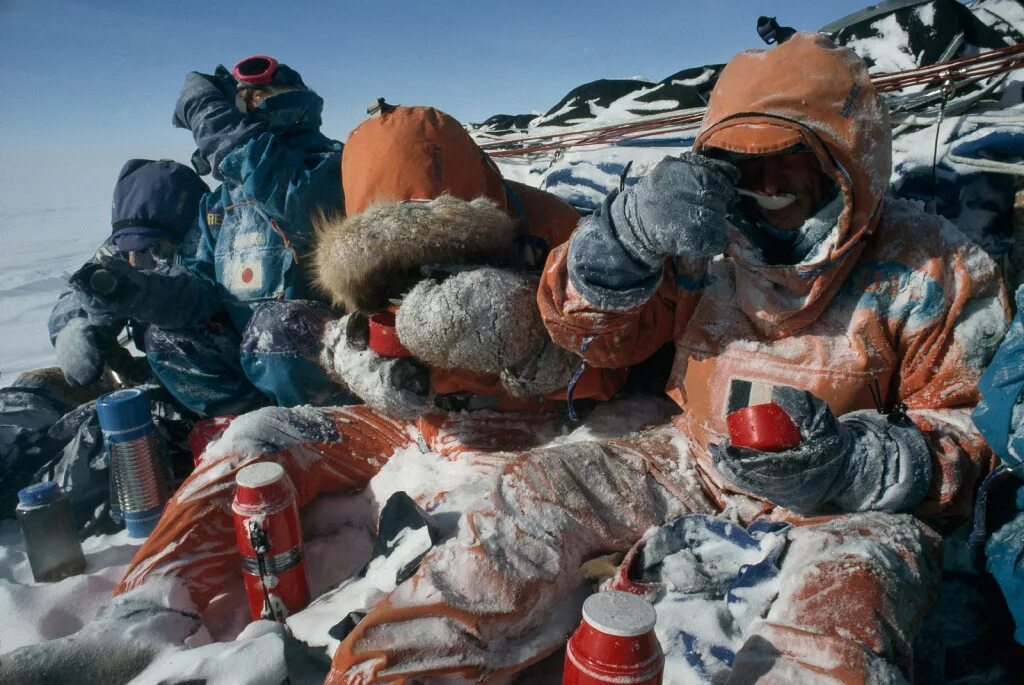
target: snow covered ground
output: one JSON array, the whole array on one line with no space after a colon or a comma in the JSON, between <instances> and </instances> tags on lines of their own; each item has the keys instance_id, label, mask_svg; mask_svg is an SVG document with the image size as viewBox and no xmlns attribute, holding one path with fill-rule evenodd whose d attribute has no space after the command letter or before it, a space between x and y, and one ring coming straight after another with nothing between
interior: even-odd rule
<instances>
[{"instance_id":1,"label":"snow covered ground","mask_svg":"<svg viewBox=\"0 0 1024 685\"><path fill-rule=\"evenodd\" d=\"M55 355L47 333L46 320L59 294L66 286L67 277L86 261L109 234L110 216L109 203L105 201L94 205L40 210L11 214L0 214L0 330L3 334L0 344L0 386L9 385L21 371L55 365Z\"/></svg>"}]
</instances>

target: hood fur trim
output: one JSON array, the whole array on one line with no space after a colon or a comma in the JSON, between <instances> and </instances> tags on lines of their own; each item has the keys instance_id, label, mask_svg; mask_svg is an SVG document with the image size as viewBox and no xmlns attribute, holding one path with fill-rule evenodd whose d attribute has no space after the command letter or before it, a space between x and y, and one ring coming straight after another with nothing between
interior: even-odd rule
<instances>
[{"instance_id":1,"label":"hood fur trim","mask_svg":"<svg viewBox=\"0 0 1024 685\"><path fill-rule=\"evenodd\" d=\"M347 311L373 312L385 307L389 299L399 296L421 278L419 270L422 265L477 263L501 265L510 261L518 230L512 219L489 198L481 197L469 201L443 195L429 202L390 202L374 204L358 215L339 220L323 217L317 221L317 244L314 255L314 282L337 305L344 306Z\"/></svg>"}]
</instances>

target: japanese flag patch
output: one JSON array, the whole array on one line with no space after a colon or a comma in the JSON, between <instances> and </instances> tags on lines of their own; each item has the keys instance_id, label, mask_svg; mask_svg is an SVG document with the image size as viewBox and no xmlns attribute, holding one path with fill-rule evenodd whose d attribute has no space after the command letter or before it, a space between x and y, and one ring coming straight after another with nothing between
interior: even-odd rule
<instances>
[{"instance_id":1,"label":"japanese flag patch","mask_svg":"<svg viewBox=\"0 0 1024 685\"><path fill-rule=\"evenodd\" d=\"M244 262L234 265L231 280L233 289L240 290L255 290L263 287L263 271L261 263L257 261L251 262Z\"/></svg>"}]
</instances>

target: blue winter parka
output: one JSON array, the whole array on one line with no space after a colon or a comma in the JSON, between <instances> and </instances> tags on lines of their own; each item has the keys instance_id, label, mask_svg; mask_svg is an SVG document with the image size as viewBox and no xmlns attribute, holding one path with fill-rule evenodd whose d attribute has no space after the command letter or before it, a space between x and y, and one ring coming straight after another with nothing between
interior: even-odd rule
<instances>
[{"instance_id":1,"label":"blue winter parka","mask_svg":"<svg viewBox=\"0 0 1024 685\"><path fill-rule=\"evenodd\" d=\"M340 174L341 143L328 138L319 132L323 100L311 90L281 92L265 100L245 118L228 112L206 111L203 118L224 118L226 122L200 122L194 131L200 154L215 164L214 175L224 182L201 200L199 222L200 239L195 258L187 263L195 273L216 284L220 302L240 332L251 317L253 303L267 300L317 299L303 269L314 239L313 218L318 212L342 214L344 208Z\"/></svg>"}]
</instances>

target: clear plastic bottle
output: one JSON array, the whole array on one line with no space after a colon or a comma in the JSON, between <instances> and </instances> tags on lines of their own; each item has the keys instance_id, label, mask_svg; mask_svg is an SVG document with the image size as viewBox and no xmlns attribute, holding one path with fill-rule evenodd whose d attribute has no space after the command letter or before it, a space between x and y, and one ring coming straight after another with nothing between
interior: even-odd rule
<instances>
[{"instance_id":1,"label":"clear plastic bottle","mask_svg":"<svg viewBox=\"0 0 1024 685\"><path fill-rule=\"evenodd\" d=\"M51 582L82 573L87 566L73 517L70 502L57 483L50 481L29 486L18 492L19 502L16 511L23 535L31 569L35 582Z\"/></svg>"}]
</instances>

